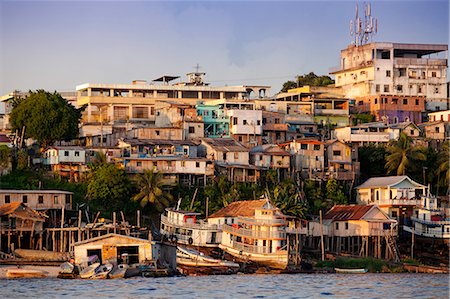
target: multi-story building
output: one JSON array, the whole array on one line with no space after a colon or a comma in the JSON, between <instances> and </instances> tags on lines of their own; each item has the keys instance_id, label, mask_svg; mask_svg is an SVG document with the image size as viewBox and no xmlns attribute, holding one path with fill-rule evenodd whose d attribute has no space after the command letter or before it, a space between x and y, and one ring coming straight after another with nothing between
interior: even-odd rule
<instances>
[{"instance_id":1,"label":"multi-story building","mask_svg":"<svg viewBox=\"0 0 450 299\"><path fill-rule=\"evenodd\" d=\"M312 139L296 139L298 140L293 140L287 143L283 144L284 148L291 154L291 164L294 170L301 175L306 178L323 177L324 171L324 142Z\"/></svg>"},{"instance_id":2,"label":"multi-story building","mask_svg":"<svg viewBox=\"0 0 450 299\"><path fill-rule=\"evenodd\" d=\"M214 87L204 82L204 73L188 73L188 82L169 83L180 78L176 76L165 76L155 79L149 84L142 80L136 80L129 84L98 84L88 83L77 86L77 106L88 105L81 120L84 130L82 135L98 135L99 124L116 129L127 129L154 124L157 115L156 106L157 101L175 101L183 104L196 105L198 101L204 100L235 99L240 100L248 98L252 94L264 96L269 87L265 86L232 86Z\"/></svg>"},{"instance_id":3,"label":"multi-story building","mask_svg":"<svg viewBox=\"0 0 450 299\"><path fill-rule=\"evenodd\" d=\"M446 75L448 46L444 44L412 44L376 42L358 46L352 45L341 51L339 70L331 73L336 76L335 85L342 88L345 97L356 99L356 109L360 112L368 112L376 116L376 120L387 120L392 123L407 121L418 123L422 121L422 113L425 109L430 111L448 109L447 79Z\"/></svg>"},{"instance_id":4,"label":"multi-story building","mask_svg":"<svg viewBox=\"0 0 450 299\"><path fill-rule=\"evenodd\" d=\"M35 210L63 210L61 209L72 210L72 202L73 194L72 192L57 190L14 190L0 189L0 205L8 204L18 202L25 204L29 207Z\"/></svg>"},{"instance_id":5,"label":"multi-story building","mask_svg":"<svg viewBox=\"0 0 450 299\"><path fill-rule=\"evenodd\" d=\"M281 143L286 141L288 129L288 125L285 122L285 113L266 111L262 111L262 126L263 134L262 139L263 143L269 143L267 144L276 143Z\"/></svg>"},{"instance_id":6,"label":"multi-story building","mask_svg":"<svg viewBox=\"0 0 450 299\"><path fill-rule=\"evenodd\" d=\"M88 171L87 163L88 161L85 149L81 147L75 146L53 146L45 149L44 155L43 164L50 166L52 171L59 174L60 176L68 178L71 180L79 181L80 177L84 172Z\"/></svg>"},{"instance_id":7,"label":"multi-story building","mask_svg":"<svg viewBox=\"0 0 450 299\"><path fill-rule=\"evenodd\" d=\"M229 129L230 125L230 119L223 108L223 105L217 104L213 105L202 103L196 105L197 110L197 114L203 118L204 126L204 136L210 138L225 138L230 137L230 133Z\"/></svg>"},{"instance_id":8,"label":"multi-story building","mask_svg":"<svg viewBox=\"0 0 450 299\"><path fill-rule=\"evenodd\" d=\"M359 177L360 169L360 164L358 161L358 153L357 149L353 149L350 145L336 139L334 140L330 140L325 143L325 165L327 169L327 174L332 177L338 180L354 180Z\"/></svg>"},{"instance_id":9,"label":"multi-story building","mask_svg":"<svg viewBox=\"0 0 450 299\"><path fill-rule=\"evenodd\" d=\"M397 127L392 127L382 122L373 122L371 123L366 123L351 127L336 128L333 132L333 137L341 141L349 143L365 144L376 143L386 143L390 141L398 138L402 129Z\"/></svg>"}]
</instances>

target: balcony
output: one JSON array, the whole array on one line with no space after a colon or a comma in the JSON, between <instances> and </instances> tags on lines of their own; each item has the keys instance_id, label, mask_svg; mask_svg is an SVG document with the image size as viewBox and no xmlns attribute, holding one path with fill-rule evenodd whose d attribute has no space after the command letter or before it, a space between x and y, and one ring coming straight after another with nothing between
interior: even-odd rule
<instances>
[{"instance_id":1,"label":"balcony","mask_svg":"<svg viewBox=\"0 0 450 299\"><path fill-rule=\"evenodd\" d=\"M252 223L258 225L265 226L284 225L286 224L286 220L284 219L275 218L267 219L262 219L246 217L239 217L239 221L247 223Z\"/></svg>"},{"instance_id":2,"label":"balcony","mask_svg":"<svg viewBox=\"0 0 450 299\"><path fill-rule=\"evenodd\" d=\"M442 66L446 67L447 65L447 59L436 59L410 58L395 58L394 61L394 67L403 66L419 65L428 66Z\"/></svg>"},{"instance_id":3,"label":"balcony","mask_svg":"<svg viewBox=\"0 0 450 299\"><path fill-rule=\"evenodd\" d=\"M218 230L218 226L214 224L202 223L183 223L182 225L178 224L176 224L170 221L167 216L163 215L161 215L161 223L167 226L178 228L196 229L199 230Z\"/></svg>"},{"instance_id":4,"label":"balcony","mask_svg":"<svg viewBox=\"0 0 450 299\"><path fill-rule=\"evenodd\" d=\"M222 228L223 231L226 232L236 235L242 236L254 239L286 239L286 232L282 231L260 231L249 229L241 228L237 228L227 225L223 225Z\"/></svg>"},{"instance_id":5,"label":"balcony","mask_svg":"<svg viewBox=\"0 0 450 299\"><path fill-rule=\"evenodd\" d=\"M421 223L427 225L436 225L440 226L445 225L450 225L450 219L443 220L439 221L426 220L415 217L412 216L411 219L412 221Z\"/></svg>"}]
</instances>

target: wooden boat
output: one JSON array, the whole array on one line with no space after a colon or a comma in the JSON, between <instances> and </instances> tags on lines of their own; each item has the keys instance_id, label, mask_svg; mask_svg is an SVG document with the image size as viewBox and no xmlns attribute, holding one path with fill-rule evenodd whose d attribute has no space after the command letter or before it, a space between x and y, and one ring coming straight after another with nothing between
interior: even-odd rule
<instances>
[{"instance_id":1,"label":"wooden boat","mask_svg":"<svg viewBox=\"0 0 450 299\"><path fill-rule=\"evenodd\" d=\"M27 269L22 269L18 268L16 269L8 269L6 275L7 278L43 278L47 277L48 273L49 272L39 270Z\"/></svg>"},{"instance_id":2,"label":"wooden boat","mask_svg":"<svg viewBox=\"0 0 450 299\"><path fill-rule=\"evenodd\" d=\"M339 268L335 268L335 272L337 273L346 274L363 274L368 272L368 269L360 268L362 269L351 269Z\"/></svg>"},{"instance_id":3,"label":"wooden boat","mask_svg":"<svg viewBox=\"0 0 450 299\"><path fill-rule=\"evenodd\" d=\"M90 278L95 274L95 270L100 266L100 263L94 263L85 268L80 272L80 277L84 279L86 279Z\"/></svg>"},{"instance_id":4,"label":"wooden boat","mask_svg":"<svg viewBox=\"0 0 450 299\"><path fill-rule=\"evenodd\" d=\"M107 278L109 273L112 271L113 267L113 265L109 263L102 265L95 269L95 274L90 278L93 279L105 279Z\"/></svg>"},{"instance_id":5,"label":"wooden boat","mask_svg":"<svg viewBox=\"0 0 450 299\"><path fill-rule=\"evenodd\" d=\"M113 269L109 274L109 278L113 279L120 278L124 278L127 270L128 266L127 264L120 264L113 268Z\"/></svg>"},{"instance_id":6,"label":"wooden boat","mask_svg":"<svg viewBox=\"0 0 450 299\"><path fill-rule=\"evenodd\" d=\"M220 267L239 268L239 264L233 262L221 260L213 258L193 249L183 247L179 246L177 248L177 265L189 266L194 267Z\"/></svg>"}]
</instances>

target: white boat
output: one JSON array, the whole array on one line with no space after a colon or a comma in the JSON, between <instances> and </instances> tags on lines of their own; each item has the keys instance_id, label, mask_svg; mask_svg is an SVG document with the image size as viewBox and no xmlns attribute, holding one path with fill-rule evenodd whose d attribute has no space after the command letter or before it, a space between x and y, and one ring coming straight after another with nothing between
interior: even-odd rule
<instances>
[{"instance_id":1,"label":"white boat","mask_svg":"<svg viewBox=\"0 0 450 299\"><path fill-rule=\"evenodd\" d=\"M18 269L8 269L6 273L6 277L9 278L43 278L47 277L48 273L49 272L38 270L16 268Z\"/></svg>"},{"instance_id":2,"label":"white boat","mask_svg":"<svg viewBox=\"0 0 450 299\"><path fill-rule=\"evenodd\" d=\"M195 250L178 246L177 249L177 265L192 267L220 267L235 268L235 269L239 268L239 264L232 262L213 258Z\"/></svg>"},{"instance_id":3,"label":"white boat","mask_svg":"<svg viewBox=\"0 0 450 299\"><path fill-rule=\"evenodd\" d=\"M363 274L368 272L368 269L360 268L362 269L353 269L339 268L335 268L335 272L337 273L346 274Z\"/></svg>"},{"instance_id":4,"label":"white boat","mask_svg":"<svg viewBox=\"0 0 450 299\"><path fill-rule=\"evenodd\" d=\"M100 263L94 263L84 268L80 273L80 278L87 279L91 278L94 274L95 276L96 270L99 266L100 268Z\"/></svg>"},{"instance_id":5,"label":"white boat","mask_svg":"<svg viewBox=\"0 0 450 299\"><path fill-rule=\"evenodd\" d=\"M275 208L267 201L263 201L263 205L254 209L254 216L248 217L236 217L236 220L231 224L224 224L222 227L223 232L222 241L219 247L223 250L244 262L251 261L275 269L286 269L288 265L287 234L286 231L287 222L285 217L279 210Z\"/></svg>"},{"instance_id":6,"label":"white boat","mask_svg":"<svg viewBox=\"0 0 450 299\"><path fill-rule=\"evenodd\" d=\"M60 273L63 274L69 274L73 273L74 269L74 265L72 263L68 262L64 262L64 263L60 265L61 270Z\"/></svg>"},{"instance_id":7,"label":"white boat","mask_svg":"<svg viewBox=\"0 0 450 299\"><path fill-rule=\"evenodd\" d=\"M422 205L414 210L410 225L403 226L404 230L410 233L414 233L417 237L423 239L421 240L439 241L448 245L450 244L450 209L446 209L438 206L438 202L437 198L430 196L422 196Z\"/></svg>"},{"instance_id":8,"label":"white boat","mask_svg":"<svg viewBox=\"0 0 450 299\"><path fill-rule=\"evenodd\" d=\"M107 278L109 273L112 271L113 267L113 265L109 263L107 263L102 265L101 265L95 269L95 274L90 278L93 279L105 279Z\"/></svg>"},{"instance_id":9,"label":"white boat","mask_svg":"<svg viewBox=\"0 0 450 299\"><path fill-rule=\"evenodd\" d=\"M109 274L109 278L113 279L120 278L124 278L125 276L125 274L128 268L128 265L126 264L120 264L113 268L113 269Z\"/></svg>"},{"instance_id":10,"label":"white boat","mask_svg":"<svg viewBox=\"0 0 450 299\"><path fill-rule=\"evenodd\" d=\"M206 221L197 219L200 213L189 212L170 208L166 208L166 215L161 215L161 227L160 231L163 237L162 239L189 246L204 247L214 248L219 246L221 239L221 230L218 225L210 224Z\"/></svg>"}]
</instances>

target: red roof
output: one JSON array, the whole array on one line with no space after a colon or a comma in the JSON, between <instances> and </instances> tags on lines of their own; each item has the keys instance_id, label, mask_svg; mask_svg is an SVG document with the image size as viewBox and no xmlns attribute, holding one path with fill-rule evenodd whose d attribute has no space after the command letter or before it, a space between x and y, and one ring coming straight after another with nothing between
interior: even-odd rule
<instances>
[{"instance_id":1,"label":"red roof","mask_svg":"<svg viewBox=\"0 0 450 299\"><path fill-rule=\"evenodd\" d=\"M233 202L226 207L223 208L209 216L208 218L231 217L236 217L240 216L245 217L249 217L254 216L255 210L257 208L261 208L268 202L265 200L249 200L245 201L241 201Z\"/></svg>"},{"instance_id":2,"label":"red roof","mask_svg":"<svg viewBox=\"0 0 450 299\"><path fill-rule=\"evenodd\" d=\"M353 220L360 220L374 205L336 205L324 215L324 220L342 221Z\"/></svg>"},{"instance_id":3,"label":"red roof","mask_svg":"<svg viewBox=\"0 0 450 299\"><path fill-rule=\"evenodd\" d=\"M2 134L0 134L0 143L11 143L11 141L6 135Z\"/></svg>"}]
</instances>

